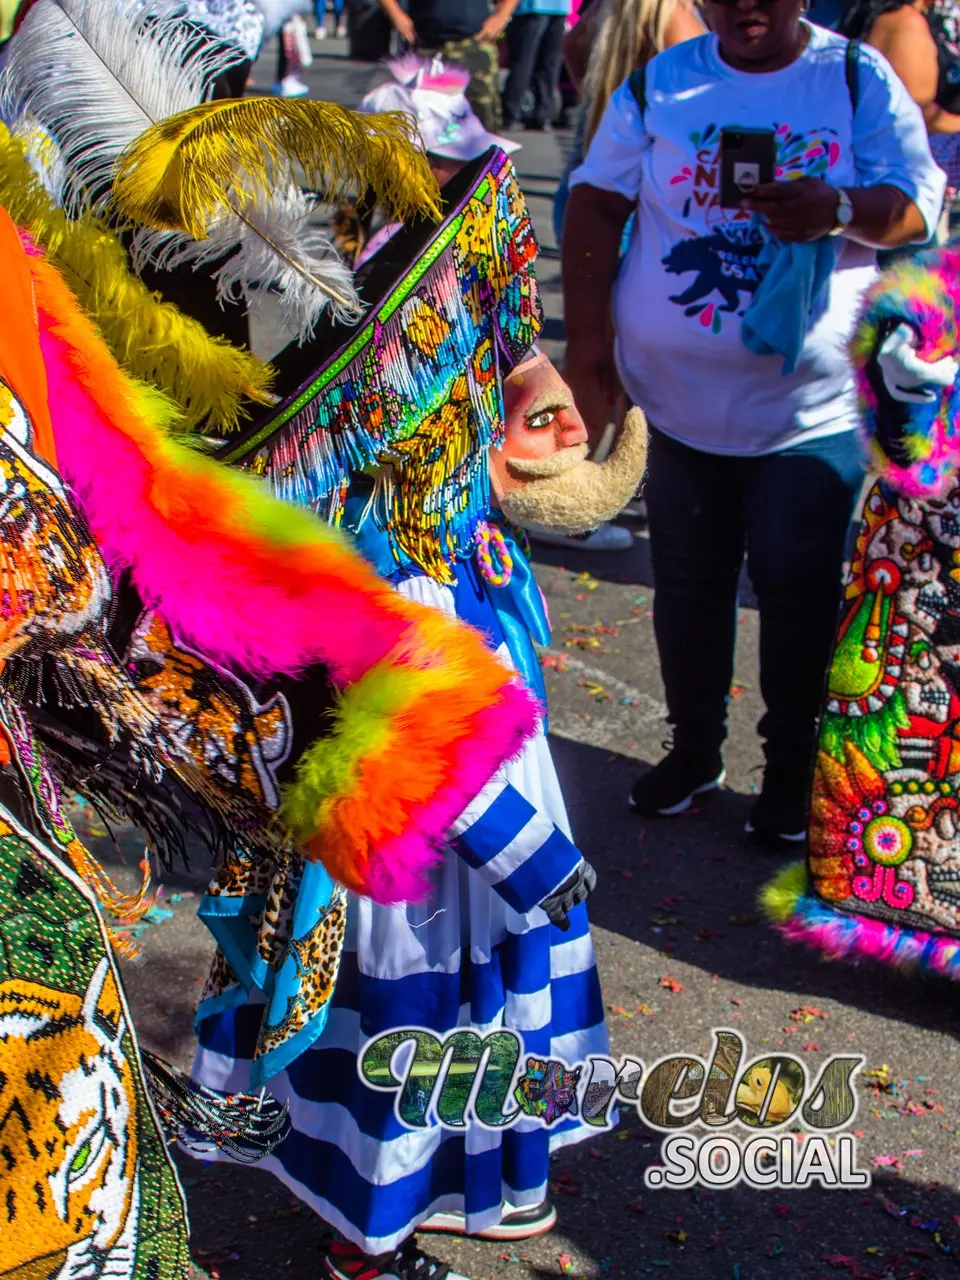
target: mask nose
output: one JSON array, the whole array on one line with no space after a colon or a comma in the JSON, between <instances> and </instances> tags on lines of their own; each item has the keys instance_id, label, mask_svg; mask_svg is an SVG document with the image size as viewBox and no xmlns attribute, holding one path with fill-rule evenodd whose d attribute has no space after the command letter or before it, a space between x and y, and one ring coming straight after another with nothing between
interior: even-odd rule
<instances>
[{"instance_id":1,"label":"mask nose","mask_svg":"<svg viewBox=\"0 0 960 1280\"><path fill-rule=\"evenodd\" d=\"M557 434L558 448L567 448L588 442L588 434L583 419L575 408L563 410L558 416L557 423Z\"/></svg>"}]
</instances>

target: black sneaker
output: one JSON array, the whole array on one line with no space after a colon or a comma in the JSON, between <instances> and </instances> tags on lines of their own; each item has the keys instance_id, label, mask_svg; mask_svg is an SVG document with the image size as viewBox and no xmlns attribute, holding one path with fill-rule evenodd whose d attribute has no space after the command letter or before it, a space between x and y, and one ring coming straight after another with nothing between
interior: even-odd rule
<instances>
[{"instance_id":1,"label":"black sneaker","mask_svg":"<svg viewBox=\"0 0 960 1280\"><path fill-rule=\"evenodd\" d=\"M470 1280L465 1276L453 1271L448 1265L418 1249L412 1236L393 1252L377 1256L365 1255L359 1247L345 1240L333 1240L325 1259L326 1275L333 1280Z\"/></svg>"},{"instance_id":2,"label":"black sneaker","mask_svg":"<svg viewBox=\"0 0 960 1280\"><path fill-rule=\"evenodd\" d=\"M744 829L758 845L770 847L780 847L803 844L807 836L809 789L808 770L802 766L791 769L773 768L768 765L765 774L762 792L755 803Z\"/></svg>"},{"instance_id":3,"label":"black sneaker","mask_svg":"<svg viewBox=\"0 0 960 1280\"><path fill-rule=\"evenodd\" d=\"M639 779L630 796L631 807L640 815L665 817L674 816L688 810L696 796L718 788L724 780L725 773L719 749L706 752L674 747L665 758Z\"/></svg>"},{"instance_id":4,"label":"black sneaker","mask_svg":"<svg viewBox=\"0 0 960 1280\"><path fill-rule=\"evenodd\" d=\"M557 1219L556 1209L548 1199L538 1205L518 1209L506 1204L500 1223L478 1232L470 1234L470 1238L501 1241L521 1241L547 1233L555 1226ZM440 1211L419 1226L419 1231L465 1235L465 1215L456 1211Z\"/></svg>"}]
</instances>

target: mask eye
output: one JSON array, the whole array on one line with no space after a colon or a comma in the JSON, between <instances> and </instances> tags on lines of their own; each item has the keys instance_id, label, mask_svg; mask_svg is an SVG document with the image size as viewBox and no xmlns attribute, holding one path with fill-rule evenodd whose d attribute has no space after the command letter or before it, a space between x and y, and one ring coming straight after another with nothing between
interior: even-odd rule
<instances>
[{"instance_id":1,"label":"mask eye","mask_svg":"<svg viewBox=\"0 0 960 1280\"><path fill-rule=\"evenodd\" d=\"M526 423L529 430L543 430L553 425L556 419L556 412L553 410L544 410L527 418Z\"/></svg>"}]
</instances>

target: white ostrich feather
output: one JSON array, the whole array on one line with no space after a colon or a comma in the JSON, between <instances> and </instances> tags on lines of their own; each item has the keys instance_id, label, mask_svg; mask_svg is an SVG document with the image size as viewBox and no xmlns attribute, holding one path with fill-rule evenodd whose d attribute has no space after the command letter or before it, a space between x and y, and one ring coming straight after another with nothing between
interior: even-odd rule
<instances>
[{"instance_id":1,"label":"white ostrich feather","mask_svg":"<svg viewBox=\"0 0 960 1280\"><path fill-rule=\"evenodd\" d=\"M57 142L66 174L63 192L64 207L72 214L107 203L117 157L150 125L206 100L213 79L242 58L242 52L198 40L196 29L183 24L183 11L162 0L144 6L136 0L36 0L11 46L9 57L0 76L0 97L8 114L32 116Z\"/></svg>"},{"instance_id":2,"label":"white ostrich feather","mask_svg":"<svg viewBox=\"0 0 960 1280\"><path fill-rule=\"evenodd\" d=\"M335 321L354 322L363 311L348 267L342 262L325 233L308 223L316 203L294 186L265 197L246 207L243 218L227 214L211 222L206 240L195 241L179 233L140 229L135 233L131 250L137 271L148 263L167 271L188 263L196 269L218 264L214 272L220 303L244 302L248 308L268 290L278 295L283 323L296 332L301 343L309 340L324 308L331 304Z\"/></svg>"},{"instance_id":3,"label":"white ostrich feather","mask_svg":"<svg viewBox=\"0 0 960 1280\"><path fill-rule=\"evenodd\" d=\"M73 217L88 210L107 211L118 158L150 125L207 101L213 80L242 57L242 53L198 40L196 29L184 24L183 5L171 0L37 0L10 46L10 55L0 74L0 109L27 129L39 127L57 143L56 200ZM200 243L179 232L136 232L133 263L138 270L148 260L167 270L187 262L199 268L231 256L214 271L220 301L251 303L270 287L280 294L284 318L302 342L308 340L324 307L332 304L336 320L354 320L362 311L348 271L323 233L307 225L313 206L297 187L285 184L239 216L223 216L210 225L208 238Z\"/></svg>"}]
</instances>

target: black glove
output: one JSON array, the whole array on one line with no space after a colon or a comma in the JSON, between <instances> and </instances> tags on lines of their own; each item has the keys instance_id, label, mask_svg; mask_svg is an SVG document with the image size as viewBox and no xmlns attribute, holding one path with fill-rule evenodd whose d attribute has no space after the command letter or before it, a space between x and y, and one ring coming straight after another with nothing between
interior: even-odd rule
<instances>
[{"instance_id":1,"label":"black glove","mask_svg":"<svg viewBox=\"0 0 960 1280\"><path fill-rule=\"evenodd\" d=\"M596 873L590 864L584 858L578 865L572 874L552 893L539 904L553 924L564 932L570 928L568 912L575 906L585 901L596 885Z\"/></svg>"}]
</instances>

